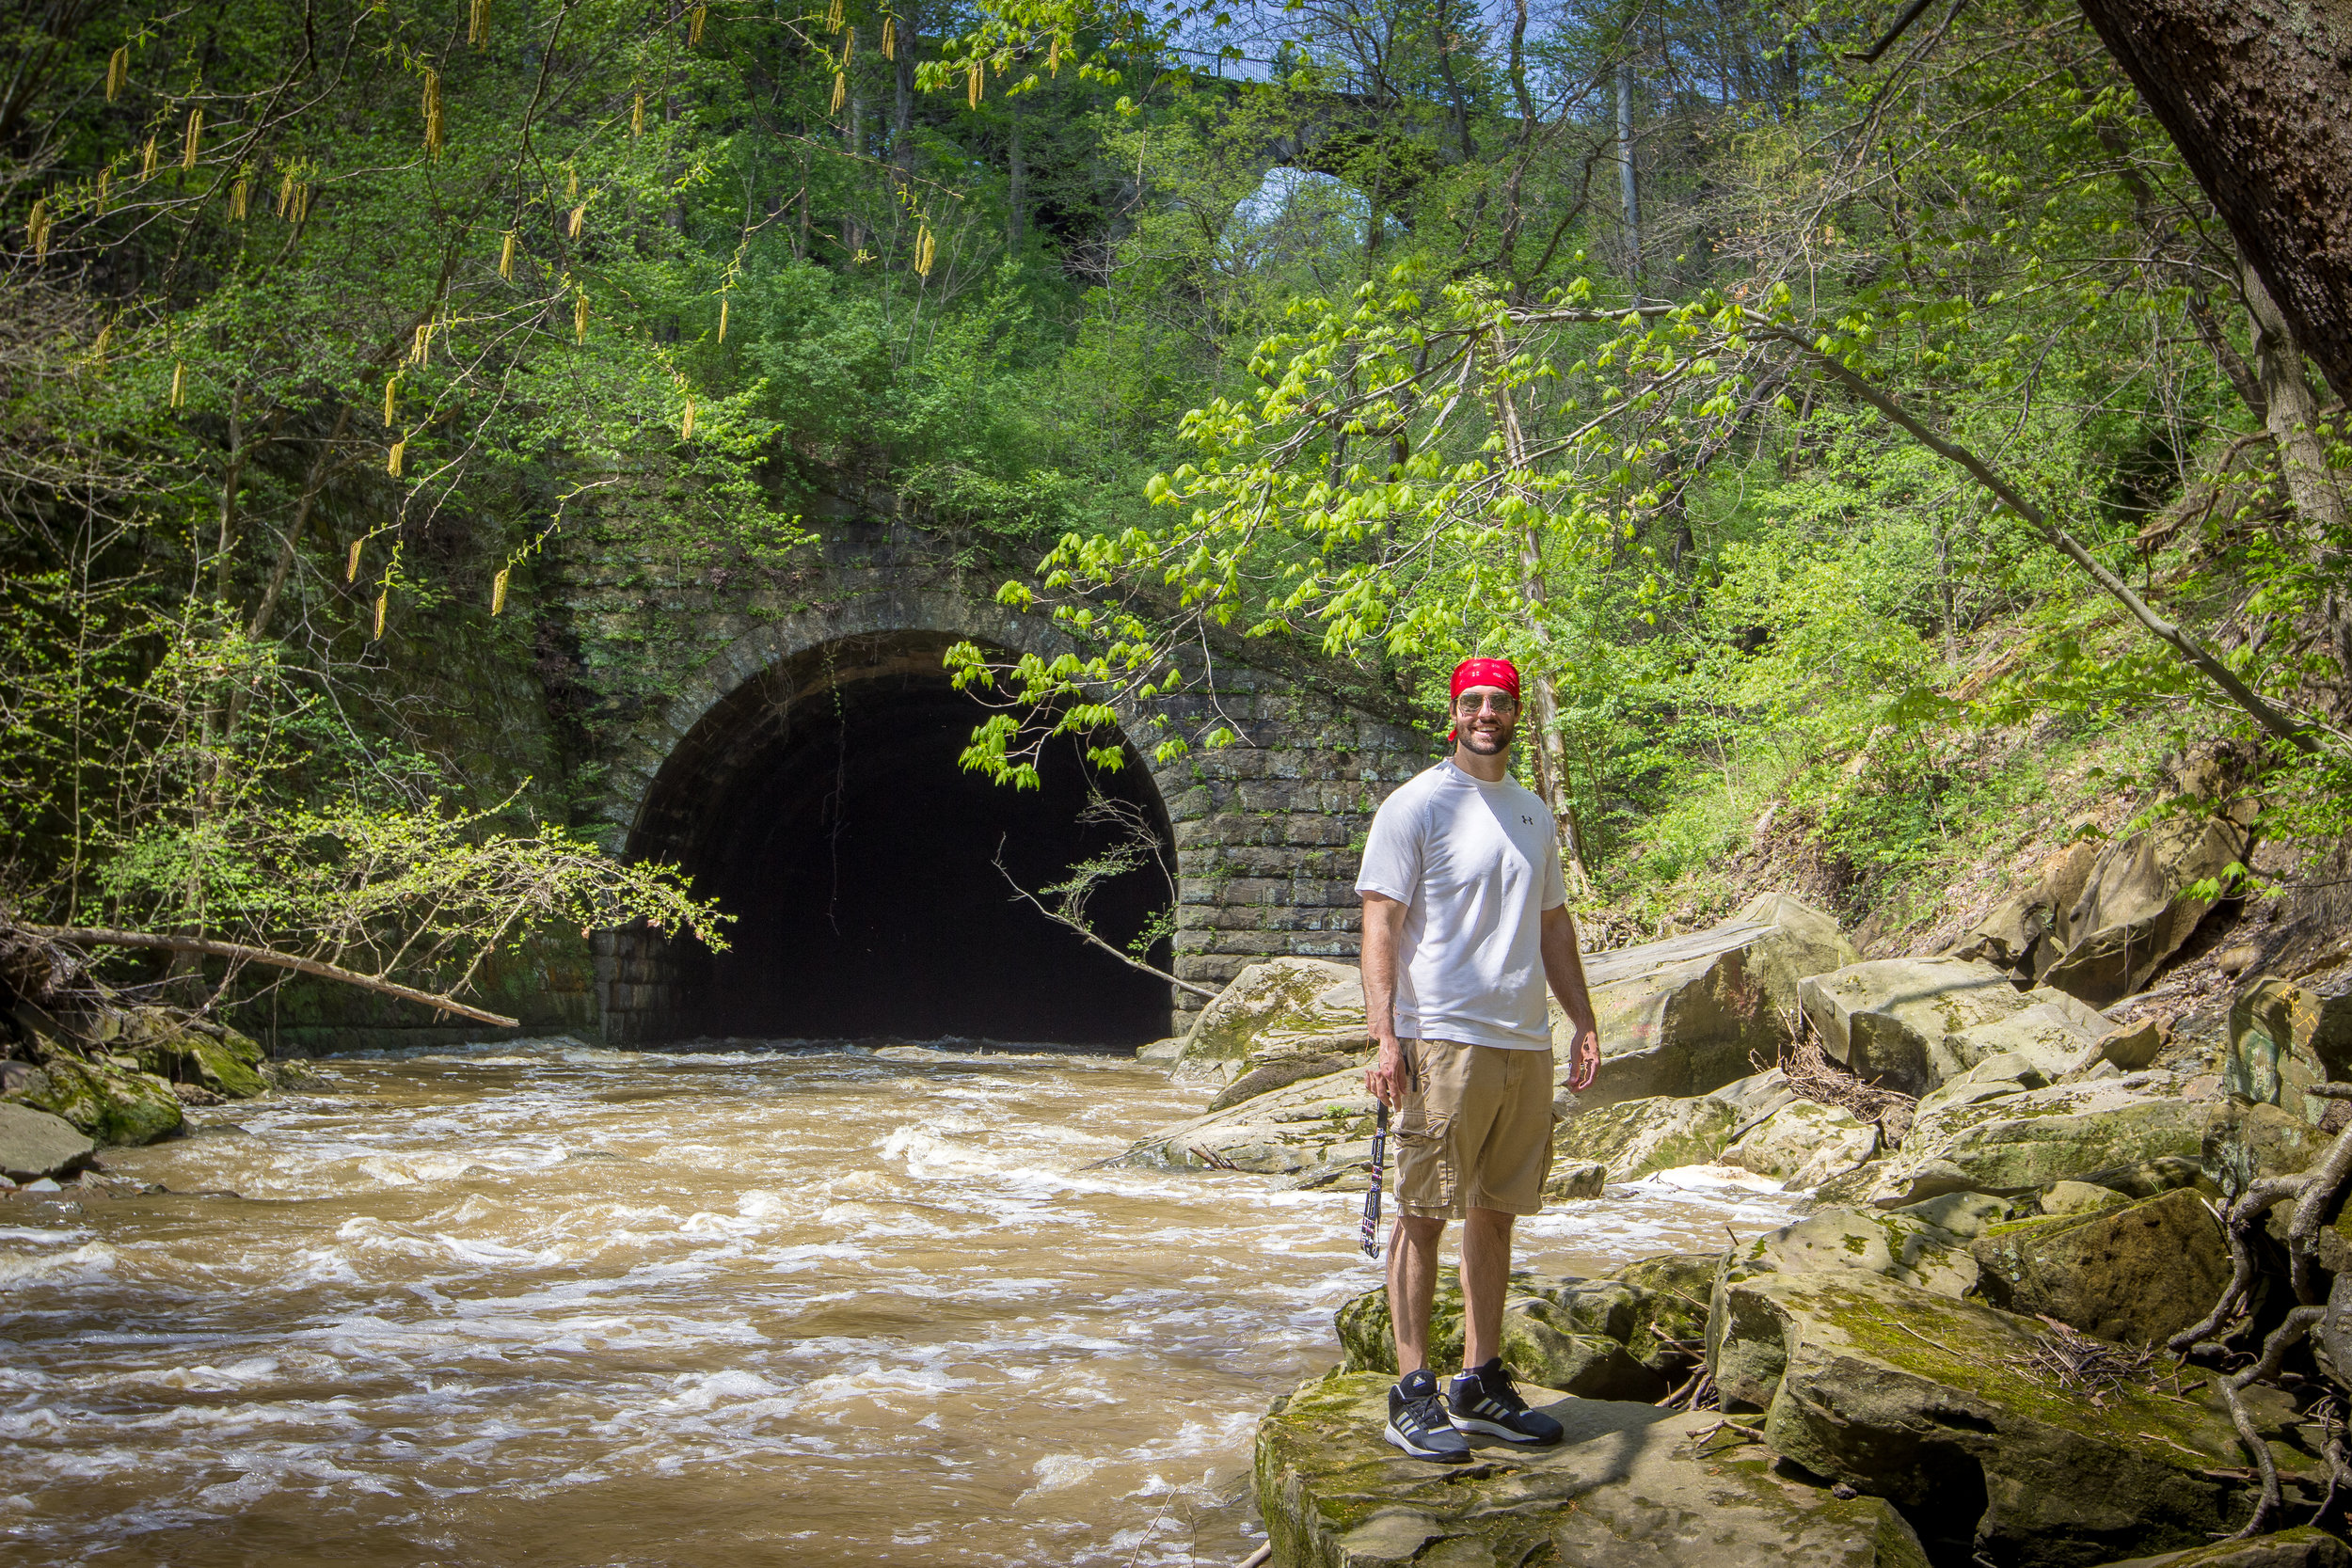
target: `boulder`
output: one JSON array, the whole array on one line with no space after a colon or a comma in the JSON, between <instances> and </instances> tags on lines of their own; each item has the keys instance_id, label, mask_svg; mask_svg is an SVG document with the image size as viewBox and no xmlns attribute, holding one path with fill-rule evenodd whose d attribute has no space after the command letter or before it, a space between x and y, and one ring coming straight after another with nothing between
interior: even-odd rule
<instances>
[{"instance_id":1,"label":"boulder","mask_svg":"<svg viewBox=\"0 0 2352 1568\"><path fill-rule=\"evenodd\" d=\"M1876 1497L1845 1497L1786 1474L1755 1448L1727 1446L1713 1413L1673 1413L1640 1404L1563 1400L1547 1390L1526 1388L1530 1402L1560 1418L1567 1433L1560 1446L1527 1451L1483 1439L1468 1465L1440 1465L1409 1459L1382 1440L1388 1376L1362 1372L1305 1384L1261 1423L1255 1446L1255 1491L1275 1563L1286 1568L1478 1568L1540 1562L1613 1568L1923 1568L1927 1560L1910 1526L1893 1507Z\"/></svg>"},{"instance_id":2,"label":"boulder","mask_svg":"<svg viewBox=\"0 0 2352 1568\"><path fill-rule=\"evenodd\" d=\"M2092 865L2081 895L2064 913L2058 943L2043 943L2037 980L2098 1006L2110 1006L2143 987L2157 968L2178 949L2218 898L2217 880L2247 853L2248 830L2228 816L2175 816L2105 847Z\"/></svg>"},{"instance_id":3,"label":"boulder","mask_svg":"<svg viewBox=\"0 0 2352 1568\"><path fill-rule=\"evenodd\" d=\"M1592 1106L1581 1105L1573 1117L1554 1130L1554 1161L1593 1162L1604 1164L1610 1182L1632 1181L1660 1169L1712 1162L1728 1139L1736 1119L1732 1106L1710 1096L1686 1098L1661 1097Z\"/></svg>"},{"instance_id":4,"label":"boulder","mask_svg":"<svg viewBox=\"0 0 2352 1568\"><path fill-rule=\"evenodd\" d=\"M8 1094L7 1099L63 1119L102 1146L146 1144L180 1132L183 1122L182 1107L169 1084L160 1077L102 1062L89 1062L61 1052L49 1056L39 1070L24 1076Z\"/></svg>"},{"instance_id":5,"label":"boulder","mask_svg":"<svg viewBox=\"0 0 2352 1568\"><path fill-rule=\"evenodd\" d=\"M1719 1262L1715 1254L1666 1254L1637 1261L1610 1277L1589 1280L1515 1271L1504 1305L1501 1354L1519 1378L1588 1398L1656 1400L1696 1369L1705 1340L1708 1292ZM1385 1290L1375 1290L1345 1303L1334 1319L1348 1371L1397 1372ZM1441 1268L1432 1310L1428 1350L1432 1368L1449 1369L1461 1364L1464 1306L1456 1270Z\"/></svg>"},{"instance_id":6,"label":"boulder","mask_svg":"<svg viewBox=\"0 0 2352 1568\"><path fill-rule=\"evenodd\" d=\"M1787 1191L1809 1190L1868 1161L1876 1151L1879 1131L1876 1124L1862 1122L1848 1110L1806 1101L1793 1101L1772 1113L1718 1154L1716 1163L1749 1170L1758 1175L1782 1178Z\"/></svg>"},{"instance_id":7,"label":"boulder","mask_svg":"<svg viewBox=\"0 0 2352 1568\"><path fill-rule=\"evenodd\" d=\"M2220 1225L2195 1191L2176 1190L2155 1197L2089 1214L2061 1214L1988 1228L1970 1247L1981 1272L1980 1293L1989 1304L2022 1315L2052 1318L2104 1340L2157 1346L2210 1311L2232 1275L2232 1261Z\"/></svg>"},{"instance_id":8,"label":"boulder","mask_svg":"<svg viewBox=\"0 0 2352 1568\"><path fill-rule=\"evenodd\" d=\"M1578 1161L1555 1162L1543 1186L1542 1195L1547 1202L1585 1200L1603 1197L1607 1181L1607 1167L1598 1162Z\"/></svg>"},{"instance_id":9,"label":"boulder","mask_svg":"<svg viewBox=\"0 0 2352 1568\"><path fill-rule=\"evenodd\" d=\"M1773 1060L1785 1040L1803 979L1853 962L1856 954L1833 919L1784 895L1761 894L1723 924L1703 931L1586 957L1584 965L1600 1037L1603 1062L1595 1084L1578 1097L1589 1106L1660 1096L1698 1096L1754 1072L1754 1059ZM1565 1083L1572 1033L1554 1005L1554 1055Z\"/></svg>"},{"instance_id":10,"label":"boulder","mask_svg":"<svg viewBox=\"0 0 2352 1568\"><path fill-rule=\"evenodd\" d=\"M2309 1168L2328 1141L2303 1119L2270 1106L2220 1098L2190 1100L2170 1091L2177 1084L2168 1073L2141 1073L1923 1106L1899 1154L1873 1166L1867 1201L1890 1210L1946 1193L1974 1192L2023 1196L2069 1179L2116 1186L2132 1172L2203 1176L2231 1191L2255 1177L2288 1174Z\"/></svg>"},{"instance_id":11,"label":"boulder","mask_svg":"<svg viewBox=\"0 0 2352 1568\"><path fill-rule=\"evenodd\" d=\"M1324 1185L1314 1177L1336 1178L1344 1170L1368 1167L1376 1105L1365 1088L1361 1070L1352 1066L1343 1070L1300 1081L1220 1110L1208 1112L1139 1143L1113 1163L1120 1165L1170 1169L1233 1168L1263 1174L1305 1177L1304 1185Z\"/></svg>"},{"instance_id":12,"label":"boulder","mask_svg":"<svg viewBox=\"0 0 2352 1568\"><path fill-rule=\"evenodd\" d=\"M1297 1051L1358 1050L1370 1046L1359 971L1355 966L1314 958L1281 957L1248 965L1203 1009L1185 1037L1180 1060L1183 1069L1192 1074L1209 1072L1232 1081L1253 1060Z\"/></svg>"},{"instance_id":13,"label":"boulder","mask_svg":"<svg viewBox=\"0 0 2352 1568\"><path fill-rule=\"evenodd\" d=\"M2077 1217L2124 1206L2132 1200L2128 1195L2108 1187L2088 1182L2068 1180L2057 1182L2041 1196L2042 1212L2048 1216Z\"/></svg>"},{"instance_id":14,"label":"boulder","mask_svg":"<svg viewBox=\"0 0 2352 1568\"><path fill-rule=\"evenodd\" d=\"M2265 975L2242 983L2230 1009L2223 1082L2231 1091L2254 1101L2276 1104L2316 1124L2328 1101L2305 1092L2312 1085L2352 1075L2352 964L2295 982Z\"/></svg>"},{"instance_id":15,"label":"boulder","mask_svg":"<svg viewBox=\"0 0 2352 1568\"><path fill-rule=\"evenodd\" d=\"M86 1167L95 1151L92 1141L61 1117L23 1105L0 1102L0 1175L12 1182L25 1182L69 1174Z\"/></svg>"},{"instance_id":16,"label":"boulder","mask_svg":"<svg viewBox=\"0 0 2352 1568\"><path fill-rule=\"evenodd\" d=\"M1743 1368L1743 1393L1764 1404L1763 1438L1771 1449L1808 1472L1894 1502L1906 1512L1938 1561L1991 1561L2020 1568L2074 1568L2122 1555L2203 1545L2247 1522L2258 1491L2221 1400L2175 1359L2160 1353L2093 1384L2054 1370L2053 1331L2031 1320L1858 1270L1766 1275L1733 1286L1724 1309L1724 1354ZM2270 1445L2296 1492L2319 1466L2283 1443ZM2295 1412L2283 1397L2255 1404L2257 1424L2280 1433Z\"/></svg>"},{"instance_id":17,"label":"boulder","mask_svg":"<svg viewBox=\"0 0 2352 1568\"><path fill-rule=\"evenodd\" d=\"M1864 1079L1917 1097L1991 1056L2024 1049L2059 1055L2058 1071L2107 1027L2106 1021L2060 993L2040 990L2021 993L1999 968L1979 961L1909 958L1863 962L1809 978L1800 987L1804 1012L1821 1037L1826 1053ZM2030 1020L2005 1029L1992 1027L2030 1013Z\"/></svg>"},{"instance_id":18,"label":"boulder","mask_svg":"<svg viewBox=\"0 0 2352 1568\"><path fill-rule=\"evenodd\" d=\"M1304 1052L1281 1054L1263 1065L1246 1069L1213 1099L1205 1109L1212 1114L1307 1079L1326 1077L1363 1068L1369 1056L1343 1053Z\"/></svg>"},{"instance_id":19,"label":"boulder","mask_svg":"<svg viewBox=\"0 0 2352 1568\"><path fill-rule=\"evenodd\" d=\"M1797 1098L1785 1071L1776 1068L1732 1082L1710 1091L1708 1096L1731 1107L1735 1117L1731 1136L1737 1140Z\"/></svg>"},{"instance_id":20,"label":"boulder","mask_svg":"<svg viewBox=\"0 0 2352 1568\"><path fill-rule=\"evenodd\" d=\"M1758 1367L1748 1362L1753 1346L1733 1337L1727 1306L1740 1288L1750 1281L1783 1275L1857 1272L1894 1279L1947 1297L1961 1298L1979 1283L1979 1266L1957 1235L1917 1216L1835 1207L1820 1209L1789 1226L1757 1238L1724 1254L1711 1285L1708 1322L1708 1361L1724 1408L1762 1409L1769 1402L1779 1366L1769 1358Z\"/></svg>"},{"instance_id":21,"label":"boulder","mask_svg":"<svg viewBox=\"0 0 2352 1568\"><path fill-rule=\"evenodd\" d=\"M2352 1568L2352 1549L2313 1527L2306 1526L2245 1541L2226 1541L2179 1552L2106 1563L2101 1568Z\"/></svg>"},{"instance_id":22,"label":"boulder","mask_svg":"<svg viewBox=\"0 0 2352 1568\"><path fill-rule=\"evenodd\" d=\"M1513 1275L1503 1312L1500 1354L1518 1378L1584 1398L1655 1401L1667 1390L1664 1378L1634 1357L1629 1344L1642 1321L1644 1291L1617 1281L1564 1279L1519 1272ZM1344 1370L1397 1373L1386 1290L1375 1290L1349 1301L1334 1318L1345 1356ZM1464 1301L1456 1269L1441 1269L1432 1308L1428 1343L1429 1365L1443 1371L1460 1366L1464 1349Z\"/></svg>"},{"instance_id":23,"label":"boulder","mask_svg":"<svg viewBox=\"0 0 2352 1568\"><path fill-rule=\"evenodd\" d=\"M2004 901L1972 926L1947 956L1963 959L1980 959L2023 974L2035 974L2038 960L2044 967L2054 954L2065 913L2079 898L2100 852L2095 844L2077 842L2045 860L2029 887Z\"/></svg>"}]
</instances>

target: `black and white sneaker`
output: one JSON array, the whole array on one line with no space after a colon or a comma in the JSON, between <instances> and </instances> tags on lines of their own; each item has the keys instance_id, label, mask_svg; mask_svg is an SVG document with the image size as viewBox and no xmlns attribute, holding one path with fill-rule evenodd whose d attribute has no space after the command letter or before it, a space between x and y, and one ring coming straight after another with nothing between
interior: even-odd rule
<instances>
[{"instance_id":1,"label":"black and white sneaker","mask_svg":"<svg viewBox=\"0 0 2352 1568\"><path fill-rule=\"evenodd\" d=\"M1452 1425L1460 1431L1479 1433L1519 1444L1557 1444L1564 1436L1564 1428L1557 1420L1529 1409L1499 1356L1480 1367L1455 1375L1447 1383L1446 1402Z\"/></svg>"},{"instance_id":2,"label":"black and white sneaker","mask_svg":"<svg viewBox=\"0 0 2352 1568\"><path fill-rule=\"evenodd\" d=\"M1470 1445L1454 1427L1432 1373L1424 1368L1407 1374L1389 1393L1389 1419L1383 1435L1387 1440L1415 1458L1450 1462L1468 1459Z\"/></svg>"}]
</instances>

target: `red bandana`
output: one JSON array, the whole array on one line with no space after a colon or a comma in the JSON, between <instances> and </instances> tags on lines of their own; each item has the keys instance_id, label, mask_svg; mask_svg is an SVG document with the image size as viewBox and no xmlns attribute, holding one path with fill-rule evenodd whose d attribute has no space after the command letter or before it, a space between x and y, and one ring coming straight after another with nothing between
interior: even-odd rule
<instances>
[{"instance_id":1,"label":"red bandana","mask_svg":"<svg viewBox=\"0 0 2352 1568\"><path fill-rule=\"evenodd\" d=\"M1516 701L1520 695L1520 677L1515 666L1509 660L1490 658L1470 658L1461 662L1454 673L1450 696L1456 699L1465 689L1475 687L1492 687L1501 689ZM1450 744L1456 739L1456 732L1450 729L1447 738Z\"/></svg>"}]
</instances>

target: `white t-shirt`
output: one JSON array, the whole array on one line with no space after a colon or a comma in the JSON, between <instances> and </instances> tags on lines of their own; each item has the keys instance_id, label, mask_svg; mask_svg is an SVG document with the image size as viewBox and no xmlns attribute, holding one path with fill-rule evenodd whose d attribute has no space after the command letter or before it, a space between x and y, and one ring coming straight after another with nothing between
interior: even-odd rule
<instances>
[{"instance_id":1,"label":"white t-shirt","mask_svg":"<svg viewBox=\"0 0 2352 1568\"><path fill-rule=\"evenodd\" d=\"M1540 946L1540 913L1565 904L1565 889L1553 818L1541 798L1515 782L1483 783L1445 760L1402 785L1377 810L1369 835L1356 891L1380 894L1407 905L1398 958L1393 1014L1397 1036L1520 1049L1549 1049L1551 1043Z\"/></svg>"}]
</instances>

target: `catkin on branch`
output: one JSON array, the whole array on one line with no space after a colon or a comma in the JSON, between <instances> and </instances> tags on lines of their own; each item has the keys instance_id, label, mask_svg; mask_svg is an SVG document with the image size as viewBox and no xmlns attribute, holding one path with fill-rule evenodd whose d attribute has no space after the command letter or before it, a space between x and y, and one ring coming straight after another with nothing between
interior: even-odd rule
<instances>
[{"instance_id":1,"label":"catkin on branch","mask_svg":"<svg viewBox=\"0 0 2352 1568\"><path fill-rule=\"evenodd\" d=\"M843 106L846 97L846 77L842 74L837 72L834 78L828 112L830 114L837 114Z\"/></svg>"},{"instance_id":2,"label":"catkin on branch","mask_svg":"<svg viewBox=\"0 0 2352 1568\"><path fill-rule=\"evenodd\" d=\"M1057 35L1049 40L1049 53L1048 56L1049 75L1057 77L1060 51L1060 41Z\"/></svg>"},{"instance_id":3,"label":"catkin on branch","mask_svg":"<svg viewBox=\"0 0 2352 1568\"><path fill-rule=\"evenodd\" d=\"M691 398L685 402L681 431L681 440L691 440L693 435L695 413L694 404Z\"/></svg>"},{"instance_id":4,"label":"catkin on branch","mask_svg":"<svg viewBox=\"0 0 2352 1568\"><path fill-rule=\"evenodd\" d=\"M364 537L353 539L349 550L346 578L347 583L355 581L360 563L364 541Z\"/></svg>"},{"instance_id":5,"label":"catkin on branch","mask_svg":"<svg viewBox=\"0 0 2352 1568\"><path fill-rule=\"evenodd\" d=\"M406 441L403 439L390 444L388 450L387 472L389 477L398 478L402 477L405 465L405 453Z\"/></svg>"},{"instance_id":6,"label":"catkin on branch","mask_svg":"<svg viewBox=\"0 0 2352 1568\"><path fill-rule=\"evenodd\" d=\"M499 264L499 274L502 279L511 280L513 277L513 268L517 238L516 230L511 229L503 235Z\"/></svg>"},{"instance_id":7,"label":"catkin on branch","mask_svg":"<svg viewBox=\"0 0 2352 1568\"><path fill-rule=\"evenodd\" d=\"M112 170L110 166L100 171L95 190L95 215L104 217L108 210Z\"/></svg>"},{"instance_id":8,"label":"catkin on branch","mask_svg":"<svg viewBox=\"0 0 2352 1568\"><path fill-rule=\"evenodd\" d=\"M384 633L386 622L389 594L388 590L380 592L374 609L373 638L380 640Z\"/></svg>"},{"instance_id":9,"label":"catkin on branch","mask_svg":"<svg viewBox=\"0 0 2352 1568\"><path fill-rule=\"evenodd\" d=\"M506 602L511 567L502 567L494 575L491 609L491 612L494 617L501 613Z\"/></svg>"},{"instance_id":10,"label":"catkin on branch","mask_svg":"<svg viewBox=\"0 0 2352 1568\"><path fill-rule=\"evenodd\" d=\"M103 325L93 346L92 358L103 369L111 342L112 323Z\"/></svg>"},{"instance_id":11,"label":"catkin on branch","mask_svg":"<svg viewBox=\"0 0 2352 1568\"><path fill-rule=\"evenodd\" d=\"M586 203L582 202L576 206L570 215L568 225L568 237L575 241L580 240L583 232Z\"/></svg>"},{"instance_id":12,"label":"catkin on branch","mask_svg":"<svg viewBox=\"0 0 2352 1568\"><path fill-rule=\"evenodd\" d=\"M837 31L844 25L844 0L832 0L825 25L828 31Z\"/></svg>"},{"instance_id":13,"label":"catkin on branch","mask_svg":"<svg viewBox=\"0 0 2352 1568\"><path fill-rule=\"evenodd\" d=\"M914 268L918 275L927 279L935 261L935 238L926 223L919 226L914 253Z\"/></svg>"},{"instance_id":14,"label":"catkin on branch","mask_svg":"<svg viewBox=\"0 0 2352 1568\"><path fill-rule=\"evenodd\" d=\"M489 35L489 8L488 0L472 0L469 13L469 42L479 48L486 46Z\"/></svg>"},{"instance_id":15,"label":"catkin on branch","mask_svg":"<svg viewBox=\"0 0 2352 1568\"><path fill-rule=\"evenodd\" d=\"M576 296L575 320L576 341L584 342L585 330L589 320L589 305L584 293Z\"/></svg>"},{"instance_id":16,"label":"catkin on branch","mask_svg":"<svg viewBox=\"0 0 2352 1568\"><path fill-rule=\"evenodd\" d=\"M895 18L885 14L881 41L881 51L885 60L895 60Z\"/></svg>"},{"instance_id":17,"label":"catkin on branch","mask_svg":"<svg viewBox=\"0 0 2352 1568\"><path fill-rule=\"evenodd\" d=\"M970 108L977 110L982 101L984 85L984 67L976 59L970 67L968 76L968 100Z\"/></svg>"},{"instance_id":18,"label":"catkin on branch","mask_svg":"<svg viewBox=\"0 0 2352 1568\"><path fill-rule=\"evenodd\" d=\"M426 70L424 79L421 106L424 122L424 143L427 153L437 158L444 150L442 98L440 76L437 71Z\"/></svg>"},{"instance_id":19,"label":"catkin on branch","mask_svg":"<svg viewBox=\"0 0 2352 1568\"><path fill-rule=\"evenodd\" d=\"M185 380L184 362L175 361L168 399L168 406L175 409L183 407L185 402Z\"/></svg>"},{"instance_id":20,"label":"catkin on branch","mask_svg":"<svg viewBox=\"0 0 2352 1568\"><path fill-rule=\"evenodd\" d=\"M396 392L398 382L397 376L388 378L385 388L384 398L383 421L387 429L392 428L395 420Z\"/></svg>"},{"instance_id":21,"label":"catkin on branch","mask_svg":"<svg viewBox=\"0 0 2352 1568\"><path fill-rule=\"evenodd\" d=\"M35 200L27 220L27 238L29 246L35 251L37 260L45 260L48 247L48 237L51 225L47 198L43 197Z\"/></svg>"},{"instance_id":22,"label":"catkin on branch","mask_svg":"<svg viewBox=\"0 0 2352 1568\"><path fill-rule=\"evenodd\" d=\"M110 103L115 102L126 84L130 53L129 46L125 44L115 49L109 57L105 81L105 100Z\"/></svg>"},{"instance_id":23,"label":"catkin on branch","mask_svg":"<svg viewBox=\"0 0 2352 1568\"><path fill-rule=\"evenodd\" d=\"M157 138L151 134L143 146L141 156L141 179L145 180L151 177L155 171L157 161Z\"/></svg>"},{"instance_id":24,"label":"catkin on branch","mask_svg":"<svg viewBox=\"0 0 2352 1568\"><path fill-rule=\"evenodd\" d=\"M690 10L688 42L691 47L701 44L707 21L707 5L696 5Z\"/></svg>"},{"instance_id":25,"label":"catkin on branch","mask_svg":"<svg viewBox=\"0 0 2352 1568\"><path fill-rule=\"evenodd\" d=\"M729 298L723 294L721 312L718 325L716 342L723 344L725 338L728 325Z\"/></svg>"},{"instance_id":26,"label":"catkin on branch","mask_svg":"<svg viewBox=\"0 0 2352 1568\"><path fill-rule=\"evenodd\" d=\"M249 176L241 175L232 184L230 198L230 216L233 221L245 221L249 215L249 208L251 182Z\"/></svg>"},{"instance_id":27,"label":"catkin on branch","mask_svg":"<svg viewBox=\"0 0 2352 1568\"><path fill-rule=\"evenodd\" d=\"M203 112L200 107L192 107L187 118L181 168L184 171L192 171L197 166L200 149Z\"/></svg>"},{"instance_id":28,"label":"catkin on branch","mask_svg":"<svg viewBox=\"0 0 2352 1568\"><path fill-rule=\"evenodd\" d=\"M644 92L637 92L633 97L631 118L631 134L633 137L641 137L644 132L645 101Z\"/></svg>"}]
</instances>

